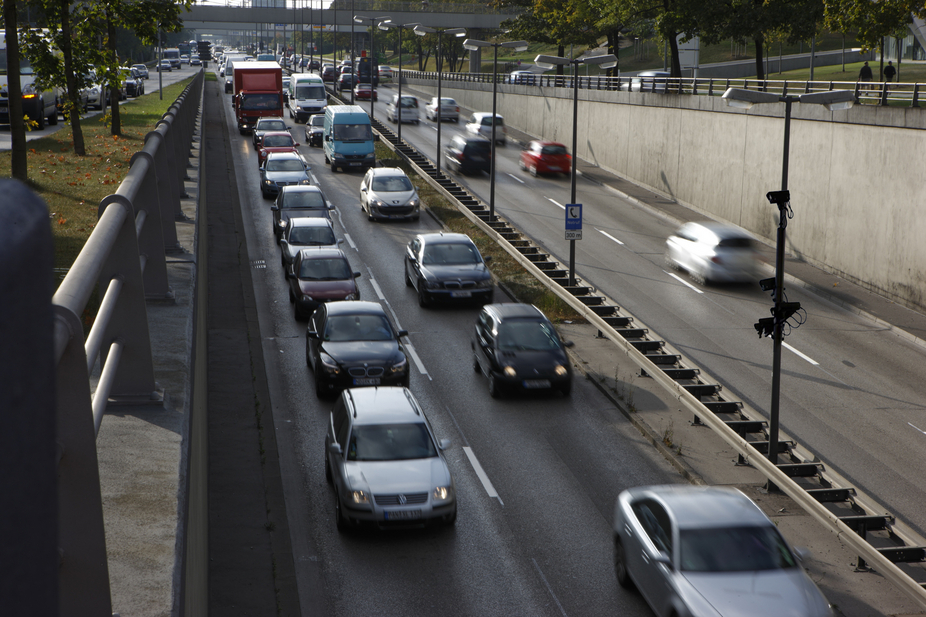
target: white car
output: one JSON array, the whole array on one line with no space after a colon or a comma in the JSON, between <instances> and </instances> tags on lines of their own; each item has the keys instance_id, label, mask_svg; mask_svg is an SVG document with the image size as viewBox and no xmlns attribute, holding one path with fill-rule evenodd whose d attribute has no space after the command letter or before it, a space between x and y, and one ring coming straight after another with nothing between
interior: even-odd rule
<instances>
[{"instance_id":1,"label":"white car","mask_svg":"<svg viewBox=\"0 0 926 617\"><path fill-rule=\"evenodd\" d=\"M438 101L437 97L433 97L425 107L425 114L427 119L437 121L438 115L440 116L440 120L450 120L459 123L459 105L453 98L445 97L441 97L440 111L438 113Z\"/></svg>"},{"instance_id":2,"label":"white car","mask_svg":"<svg viewBox=\"0 0 926 617\"><path fill-rule=\"evenodd\" d=\"M481 112L474 113L464 128L469 132L492 140L492 132L493 122L491 113ZM497 144L505 145L507 142L507 134L504 119L501 115L495 114L495 140Z\"/></svg>"},{"instance_id":3,"label":"white car","mask_svg":"<svg viewBox=\"0 0 926 617\"><path fill-rule=\"evenodd\" d=\"M758 255L753 237L738 227L733 225L711 221L685 223L667 239L665 258L666 265L674 269L682 269L689 273L693 280L702 284L725 282L747 282L756 281L758 274Z\"/></svg>"}]
</instances>

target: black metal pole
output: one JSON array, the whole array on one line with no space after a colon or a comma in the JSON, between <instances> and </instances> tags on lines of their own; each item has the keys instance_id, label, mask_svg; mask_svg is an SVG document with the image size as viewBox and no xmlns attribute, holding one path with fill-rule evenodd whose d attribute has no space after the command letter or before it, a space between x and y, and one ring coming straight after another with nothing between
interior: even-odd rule
<instances>
[{"instance_id":1,"label":"black metal pole","mask_svg":"<svg viewBox=\"0 0 926 617\"><path fill-rule=\"evenodd\" d=\"M374 39L376 24L371 18L370 23L371 54L370 63L371 68L370 83L371 88L370 95L370 115L371 123L374 118L374 112L375 96L374 98L375 89L374 84L376 83L375 76L378 75L378 68L375 61L375 48Z\"/></svg>"},{"instance_id":2,"label":"black metal pole","mask_svg":"<svg viewBox=\"0 0 926 617\"><path fill-rule=\"evenodd\" d=\"M443 30L438 30L438 49L437 58L438 80L437 103L437 132L436 155L435 159L438 176L440 174L441 158L441 127L442 123L441 112L441 72L442 66L441 62L442 44L442 36Z\"/></svg>"},{"instance_id":3,"label":"black metal pole","mask_svg":"<svg viewBox=\"0 0 926 617\"><path fill-rule=\"evenodd\" d=\"M493 93L491 143L491 164L490 187L489 214L489 222L494 221L495 205L495 185L496 163L496 107L497 85L497 52L499 44L496 43L492 45L494 49L493 72Z\"/></svg>"},{"instance_id":4,"label":"black metal pole","mask_svg":"<svg viewBox=\"0 0 926 617\"><path fill-rule=\"evenodd\" d=\"M406 27L403 25L399 27L399 39L398 62L399 66L398 73L398 99L396 112L398 116L397 125L397 132L398 140L401 141L402 119L402 97L401 93L402 89L402 30Z\"/></svg>"},{"instance_id":5,"label":"black metal pole","mask_svg":"<svg viewBox=\"0 0 926 617\"><path fill-rule=\"evenodd\" d=\"M354 65L355 56L354 43L354 0L351 0L351 12L349 21L350 29L350 70L351 78L350 82L351 86L350 91L351 96L350 97L351 105L355 104L354 95L354 87L355 85L354 76L357 69Z\"/></svg>"},{"instance_id":6,"label":"black metal pole","mask_svg":"<svg viewBox=\"0 0 926 617\"><path fill-rule=\"evenodd\" d=\"M776 280L774 310L772 395L769 422L769 436L768 459L774 464L778 464L779 416L781 372L781 351L783 339L781 312L783 297L783 290L787 217L788 203L779 203L779 224L777 232L776 257ZM790 97L782 97L786 105L782 171L782 191L787 190L791 108L794 100ZM775 486L770 480L767 486L769 490L777 490Z\"/></svg>"},{"instance_id":7,"label":"black metal pole","mask_svg":"<svg viewBox=\"0 0 926 617\"><path fill-rule=\"evenodd\" d=\"M576 190L577 177L576 168L577 128L578 81L578 61L572 60L573 74L573 109L572 154L573 158L571 168L571 199L570 203L575 204L577 199ZM569 286L576 286L575 271L575 239L570 240L569 273Z\"/></svg>"}]
</instances>

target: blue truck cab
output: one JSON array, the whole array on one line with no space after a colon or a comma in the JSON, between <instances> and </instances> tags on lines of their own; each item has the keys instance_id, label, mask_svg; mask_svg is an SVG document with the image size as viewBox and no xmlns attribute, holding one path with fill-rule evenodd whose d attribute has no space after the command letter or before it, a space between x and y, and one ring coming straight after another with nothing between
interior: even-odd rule
<instances>
[{"instance_id":1,"label":"blue truck cab","mask_svg":"<svg viewBox=\"0 0 926 617\"><path fill-rule=\"evenodd\" d=\"M345 170L358 169L365 171L375 165L375 155L373 135L369 115L358 105L328 105L325 112L323 139L323 147L326 164L330 164L332 172L336 171L339 167Z\"/></svg>"}]
</instances>

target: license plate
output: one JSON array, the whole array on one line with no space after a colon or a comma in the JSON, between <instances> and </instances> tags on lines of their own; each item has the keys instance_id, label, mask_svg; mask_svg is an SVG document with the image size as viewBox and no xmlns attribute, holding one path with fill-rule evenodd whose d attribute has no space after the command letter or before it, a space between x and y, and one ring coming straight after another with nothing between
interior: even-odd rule
<instances>
[{"instance_id":1,"label":"license plate","mask_svg":"<svg viewBox=\"0 0 926 617\"><path fill-rule=\"evenodd\" d=\"M523 380L523 387L526 389L532 389L549 388L551 384L549 380L540 379L542 380Z\"/></svg>"},{"instance_id":2,"label":"license plate","mask_svg":"<svg viewBox=\"0 0 926 617\"><path fill-rule=\"evenodd\" d=\"M384 511L384 520L416 520L421 518L421 510L400 510L398 511Z\"/></svg>"},{"instance_id":3,"label":"license plate","mask_svg":"<svg viewBox=\"0 0 926 617\"><path fill-rule=\"evenodd\" d=\"M455 291L451 292L451 297L454 298L470 298L471 296L471 292L467 291Z\"/></svg>"},{"instance_id":4,"label":"license plate","mask_svg":"<svg viewBox=\"0 0 926 617\"><path fill-rule=\"evenodd\" d=\"M359 162L350 162L349 165L352 166L359 166L362 164Z\"/></svg>"},{"instance_id":5,"label":"license plate","mask_svg":"<svg viewBox=\"0 0 926 617\"><path fill-rule=\"evenodd\" d=\"M547 168L551 171L560 171L560 167L556 166L550 166Z\"/></svg>"},{"instance_id":6,"label":"license plate","mask_svg":"<svg viewBox=\"0 0 926 617\"><path fill-rule=\"evenodd\" d=\"M380 378L355 378L352 383L356 386L372 386L380 384Z\"/></svg>"}]
</instances>

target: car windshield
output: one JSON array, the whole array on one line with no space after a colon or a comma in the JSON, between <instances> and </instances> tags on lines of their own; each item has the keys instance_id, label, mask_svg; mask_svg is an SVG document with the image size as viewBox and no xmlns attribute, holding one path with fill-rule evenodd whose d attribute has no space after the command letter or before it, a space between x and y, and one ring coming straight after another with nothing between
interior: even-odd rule
<instances>
[{"instance_id":1,"label":"car windshield","mask_svg":"<svg viewBox=\"0 0 926 617\"><path fill-rule=\"evenodd\" d=\"M402 97L400 103L400 107L405 108L418 108L418 102L416 98L412 97Z\"/></svg>"},{"instance_id":2,"label":"car windshield","mask_svg":"<svg viewBox=\"0 0 926 617\"><path fill-rule=\"evenodd\" d=\"M372 132L370 124L334 124L333 136L335 140L344 141L367 141L372 140Z\"/></svg>"},{"instance_id":3,"label":"car windshield","mask_svg":"<svg viewBox=\"0 0 926 617\"><path fill-rule=\"evenodd\" d=\"M327 246L336 244L336 240L333 232L331 228L326 226L320 227L296 227L291 230L289 238L289 243L293 245L306 246Z\"/></svg>"},{"instance_id":4,"label":"car windshield","mask_svg":"<svg viewBox=\"0 0 926 617\"><path fill-rule=\"evenodd\" d=\"M385 341L395 339L393 331L385 315L369 314L361 315L337 315L329 317L324 332L324 340L332 342L357 341Z\"/></svg>"},{"instance_id":5,"label":"car windshield","mask_svg":"<svg viewBox=\"0 0 926 617\"><path fill-rule=\"evenodd\" d=\"M731 527L680 530L680 567L682 571L697 572L735 572L771 570L796 567L796 560L776 529L772 526L762 527Z\"/></svg>"},{"instance_id":6,"label":"car windshield","mask_svg":"<svg viewBox=\"0 0 926 617\"><path fill-rule=\"evenodd\" d=\"M302 261L299 269L298 278L302 280L329 281L334 280L344 280L351 279L352 275L349 265L345 259L338 257L334 258L329 258L307 259Z\"/></svg>"},{"instance_id":7,"label":"car windshield","mask_svg":"<svg viewBox=\"0 0 926 617\"><path fill-rule=\"evenodd\" d=\"M285 122L278 120L272 120L270 121L258 121L257 130L266 131L287 130Z\"/></svg>"},{"instance_id":8,"label":"car windshield","mask_svg":"<svg viewBox=\"0 0 926 617\"><path fill-rule=\"evenodd\" d=\"M514 320L502 322L499 327L498 338L498 348L502 351L542 351L559 349L560 345L557 335L550 324L544 322L529 320Z\"/></svg>"},{"instance_id":9,"label":"car windshield","mask_svg":"<svg viewBox=\"0 0 926 617\"><path fill-rule=\"evenodd\" d=\"M266 170L273 172L289 172L304 171L304 166L300 161L293 159L286 159L282 160L271 160L266 163Z\"/></svg>"},{"instance_id":10,"label":"car windshield","mask_svg":"<svg viewBox=\"0 0 926 617\"><path fill-rule=\"evenodd\" d=\"M313 116L311 119L311 126L316 127L323 127L324 125L324 116Z\"/></svg>"},{"instance_id":11,"label":"car windshield","mask_svg":"<svg viewBox=\"0 0 926 617\"><path fill-rule=\"evenodd\" d=\"M429 244L425 246L422 259L422 262L427 265L453 265L476 264L481 262L477 251L474 246L468 244L456 243L448 243L446 244Z\"/></svg>"},{"instance_id":12,"label":"car windshield","mask_svg":"<svg viewBox=\"0 0 926 617\"><path fill-rule=\"evenodd\" d=\"M437 456L437 450L424 423L414 423L371 425L356 426L352 432L348 445L347 460L356 461L386 461L428 458Z\"/></svg>"},{"instance_id":13,"label":"car windshield","mask_svg":"<svg viewBox=\"0 0 926 617\"><path fill-rule=\"evenodd\" d=\"M745 237L732 237L722 239L719 241L717 246L726 248L745 249L752 249L752 239Z\"/></svg>"},{"instance_id":14,"label":"car windshield","mask_svg":"<svg viewBox=\"0 0 926 617\"><path fill-rule=\"evenodd\" d=\"M567 153L565 146L558 146L548 145L541 148L541 154L546 155L563 155Z\"/></svg>"},{"instance_id":15,"label":"car windshield","mask_svg":"<svg viewBox=\"0 0 926 617\"><path fill-rule=\"evenodd\" d=\"M271 135L264 137L262 143L263 147L267 148L278 147L288 147L293 145L293 141L291 137L287 135Z\"/></svg>"},{"instance_id":16,"label":"car windshield","mask_svg":"<svg viewBox=\"0 0 926 617\"><path fill-rule=\"evenodd\" d=\"M319 85L298 85L295 90L295 98L300 99L313 99L322 100L326 98L325 90L323 86Z\"/></svg>"},{"instance_id":17,"label":"car windshield","mask_svg":"<svg viewBox=\"0 0 926 617\"><path fill-rule=\"evenodd\" d=\"M482 117L481 124L483 126L492 126L492 116ZM503 118L497 116L495 124L497 126L503 126L504 124Z\"/></svg>"},{"instance_id":18,"label":"car windshield","mask_svg":"<svg viewBox=\"0 0 926 617\"><path fill-rule=\"evenodd\" d=\"M315 191L299 191L295 192L285 192L281 206L282 209L323 209L327 210L327 205L322 193Z\"/></svg>"},{"instance_id":19,"label":"car windshield","mask_svg":"<svg viewBox=\"0 0 926 617\"><path fill-rule=\"evenodd\" d=\"M413 188L409 179L404 176L389 176L385 177L374 177L372 183L372 190L379 192L402 192L411 191Z\"/></svg>"}]
</instances>

